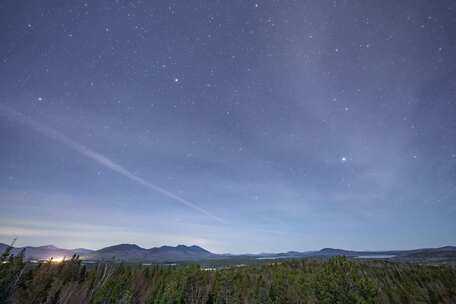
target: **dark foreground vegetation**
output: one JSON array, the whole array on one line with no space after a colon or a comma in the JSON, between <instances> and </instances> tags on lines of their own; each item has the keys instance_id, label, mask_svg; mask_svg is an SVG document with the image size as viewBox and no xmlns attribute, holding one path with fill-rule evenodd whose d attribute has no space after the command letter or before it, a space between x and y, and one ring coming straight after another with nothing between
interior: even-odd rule
<instances>
[{"instance_id":1,"label":"dark foreground vegetation","mask_svg":"<svg viewBox=\"0 0 456 304\"><path fill-rule=\"evenodd\" d=\"M456 268L444 266L426 266L415 264L400 264L377 261L373 262L355 262L342 257L333 258L326 261L310 261L300 260L252 266L233 267L215 270L203 270L197 265L175 266L145 266L101 263L89 266L82 263L76 256L71 259L60 263L48 262L35 265L24 263L21 255L14 257L6 252L1 256L0 273L0 303L151 303L397 303L456 303Z\"/></svg>"}]
</instances>

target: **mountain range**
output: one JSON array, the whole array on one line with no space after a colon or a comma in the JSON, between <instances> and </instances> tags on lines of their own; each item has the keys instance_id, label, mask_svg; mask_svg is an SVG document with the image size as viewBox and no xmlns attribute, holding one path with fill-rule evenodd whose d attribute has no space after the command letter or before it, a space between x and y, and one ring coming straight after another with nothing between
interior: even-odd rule
<instances>
[{"instance_id":1,"label":"mountain range","mask_svg":"<svg viewBox=\"0 0 456 304\"><path fill-rule=\"evenodd\" d=\"M427 259L432 258L439 259L443 259L447 258L456 259L456 246L448 246L436 248L427 248L408 250L372 251L356 251L330 248L326 248L316 251L308 251L304 252L292 251L280 253L246 254L242 255L224 254L215 254L201 247L193 245L189 246L182 245L154 247L149 249L143 248L135 244L121 244L107 247L97 250L93 250L81 248L73 249L63 249L50 245L34 247L30 246L22 247L16 247L12 250L13 254L18 254L21 250L25 249L25 258L29 260L45 260L51 257L57 258L70 257L75 254L80 256L82 260L104 261L147 262L159 263L209 260L250 259L262 259L266 260L314 257L323 257L342 256L364 258L382 258L409 259ZM0 243L0 253L6 249L8 245Z\"/></svg>"},{"instance_id":2,"label":"mountain range","mask_svg":"<svg viewBox=\"0 0 456 304\"><path fill-rule=\"evenodd\" d=\"M153 262L192 261L216 258L218 255L212 253L198 246L193 245L191 246L179 245L174 247L170 246L163 246L146 249L134 244L121 244L104 248L90 253L85 256L86 258L96 260L108 260L112 259L126 261L144 261Z\"/></svg>"},{"instance_id":3,"label":"mountain range","mask_svg":"<svg viewBox=\"0 0 456 304\"><path fill-rule=\"evenodd\" d=\"M53 257L55 258L70 257L76 254L85 260L111 261L144 262L191 261L219 258L219 256L208 251L198 246L191 246L179 245L174 247L170 246L164 246L147 249L141 247L135 244L121 244L103 248L99 250L93 250L81 248L75 249L66 249L58 248L52 245L39 246L35 247L30 246L13 248L12 253L17 254L25 249L25 258L28 260L44 260ZM0 253L6 249L8 245L0 243Z\"/></svg>"}]
</instances>

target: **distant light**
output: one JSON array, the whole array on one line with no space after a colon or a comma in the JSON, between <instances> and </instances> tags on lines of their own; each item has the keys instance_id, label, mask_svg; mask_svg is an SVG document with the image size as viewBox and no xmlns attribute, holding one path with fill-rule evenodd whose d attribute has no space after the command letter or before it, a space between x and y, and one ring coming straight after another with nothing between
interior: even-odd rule
<instances>
[{"instance_id":1,"label":"distant light","mask_svg":"<svg viewBox=\"0 0 456 304\"><path fill-rule=\"evenodd\" d=\"M63 262L65 258L63 257L54 257L49 260L53 263L59 263Z\"/></svg>"},{"instance_id":2,"label":"distant light","mask_svg":"<svg viewBox=\"0 0 456 304\"><path fill-rule=\"evenodd\" d=\"M178 83L180 81L179 78L175 78L174 81L176 83Z\"/></svg>"},{"instance_id":3,"label":"distant light","mask_svg":"<svg viewBox=\"0 0 456 304\"><path fill-rule=\"evenodd\" d=\"M343 162L344 163L348 161L348 158L344 156L343 155L340 159L342 163Z\"/></svg>"}]
</instances>

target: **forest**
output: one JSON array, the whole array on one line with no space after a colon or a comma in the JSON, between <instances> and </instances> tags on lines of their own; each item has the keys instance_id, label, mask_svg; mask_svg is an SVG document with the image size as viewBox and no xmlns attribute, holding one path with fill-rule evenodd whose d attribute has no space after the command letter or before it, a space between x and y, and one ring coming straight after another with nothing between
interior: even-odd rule
<instances>
[{"instance_id":1,"label":"forest","mask_svg":"<svg viewBox=\"0 0 456 304\"><path fill-rule=\"evenodd\" d=\"M217 303L221 304L238 303L405 303L456 303L456 268L448 266L435 266L377 261L356 261L343 257L335 257L325 260L294 260L257 265L230 267L218 269L205 269L197 264L171 266L159 265L144 265L105 263L86 265L76 256L64 261L49 261L35 265L24 262L22 254L13 256L7 249L1 256L0 273L0 303L60 303L147 303L154 304L177 303Z\"/></svg>"}]
</instances>

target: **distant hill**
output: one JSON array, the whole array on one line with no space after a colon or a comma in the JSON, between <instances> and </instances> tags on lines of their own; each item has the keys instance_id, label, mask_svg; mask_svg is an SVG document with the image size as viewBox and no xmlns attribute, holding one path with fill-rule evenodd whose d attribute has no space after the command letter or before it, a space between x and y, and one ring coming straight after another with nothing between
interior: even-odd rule
<instances>
[{"instance_id":1,"label":"distant hill","mask_svg":"<svg viewBox=\"0 0 456 304\"><path fill-rule=\"evenodd\" d=\"M40 260L48 259L51 257L71 257L75 254L80 255L84 255L94 251L93 250L85 249L66 249L58 248L52 245L46 245L44 246L39 246L35 247L31 246L19 247L15 247L12 251L13 254L18 254L21 250L25 249L25 258L29 260L33 259ZM4 252L8 245L0 243L0 252Z\"/></svg>"},{"instance_id":2,"label":"distant hill","mask_svg":"<svg viewBox=\"0 0 456 304\"><path fill-rule=\"evenodd\" d=\"M190 261L217 258L218 256L198 246L191 246L179 245L175 247L170 246L154 247L155 248L146 249L134 244L122 244L108 247L92 252L86 258L98 260L111 260L109 259L128 261L147 261L151 262L182 261Z\"/></svg>"},{"instance_id":3,"label":"distant hill","mask_svg":"<svg viewBox=\"0 0 456 304\"><path fill-rule=\"evenodd\" d=\"M120 244L118 245L110 246L90 253L85 256L89 259L100 260L109 260L116 259L114 260L133 261L139 261L146 260L147 250L138 246L134 244Z\"/></svg>"},{"instance_id":4,"label":"distant hill","mask_svg":"<svg viewBox=\"0 0 456 304\"><path fill-rule=\"evenodd\" d=\"M73 249L66 249L58 248L52 245L34 247L30 246L22 247L17 247L12 250L13 254L17 254L23 249L25 249L25 258L29 260L35 259L40 260L48 259L51 257L57 258L64 257L70 257L75 254L80 255L81 259L100 260L112 260L138 262L159 262L192 261L207 259L219 258L223 256L214 254L205 249L195 245L191 246L179 245L175 247L169 246L156 247L148 249L143 248L135 244L119 244L97 250L93 250L81 248ZM6 249L8 245L0 243L0 253Z\"/></svg>"},{"instance_id":5,"label":"distant hill","mask_svg":"<svg viewBox=\"0 0 456 304\"><path fill-rule=\"evenodd\" d=\"M444 246L446 247L434 248L428 248L408 250L401 250L379 251L353 251L341 249L325 248L316 253L316 255L327 256L344 256L351 257L366 256L364 257L373 256L388 256L403 257L426 256L434 256L438 255L443 256L454 256L456 253L456 246Z\"/></svg>"},{"instance_id":6,"label":"distant hill","mask_svg":"<svg viewBox=\"0 0 456 304\"><path fill-rule=\"evenodd\" d=\"M154 247L149 249L143 248L135 244L119 244L97 250L93 250L81 248L73 249L66 249L58 248L52 245L34 247L30 246L14 248L12 253L16 254L25 248L25 257L29 260L34 259L41 260L51 258L70 257L76 254L86 260L141 262L148 262L157 263L194 261L222 259L227 260L232 260L241 258L250 260L261 259L286 259L316 257L326 257L343 256L355 258L383 258L388 257L403 260L427 260L456 259L456 246L448 246L437 248L427 248L408 250L372 251L355 251L342 249L328 248L324 248L318 251L309 251L305 252L291 251L283 253L278 253L248 254L240 255L226 254L222 255L213 253L201 247L193 245L189 246L182 245ZM8 245L0 243L0 252L4 251Z\"/></svg>"},{"instance_id":7,"label":"distant hill","mask_svg":"<svg viewBox=\"0 0 456 304\"><path fill-rule=\"evenodd\" d=\"M431 248L414 250L410 252L405 253L407 254L400 255L400 257L404 257L410 259L432 259L430 260L439 259L456 259L456 246L443 246L445 247L435 248Z\"/></svg>"},{"instance_id":8,"label":"distant hill","mask_svg":"<svg viewBox=\"0 0 456 304\"><path fill-rule=\"evenodd\" d=\"M446 247L434 248L427 248L407 250L372 251L357 251L332 248L324 248L318 251L299 252L291 251L285 253L269 254L263 254L257 255L257 259L281 259L304 258L316 258L342 256L353 258L384 258L382 259L388 258L396 260L406 260L410 261L417 260L427 260L427 261L448 259L455 260L456 258L456 246L444 246Z\"/></svg>"}]
</instances>

